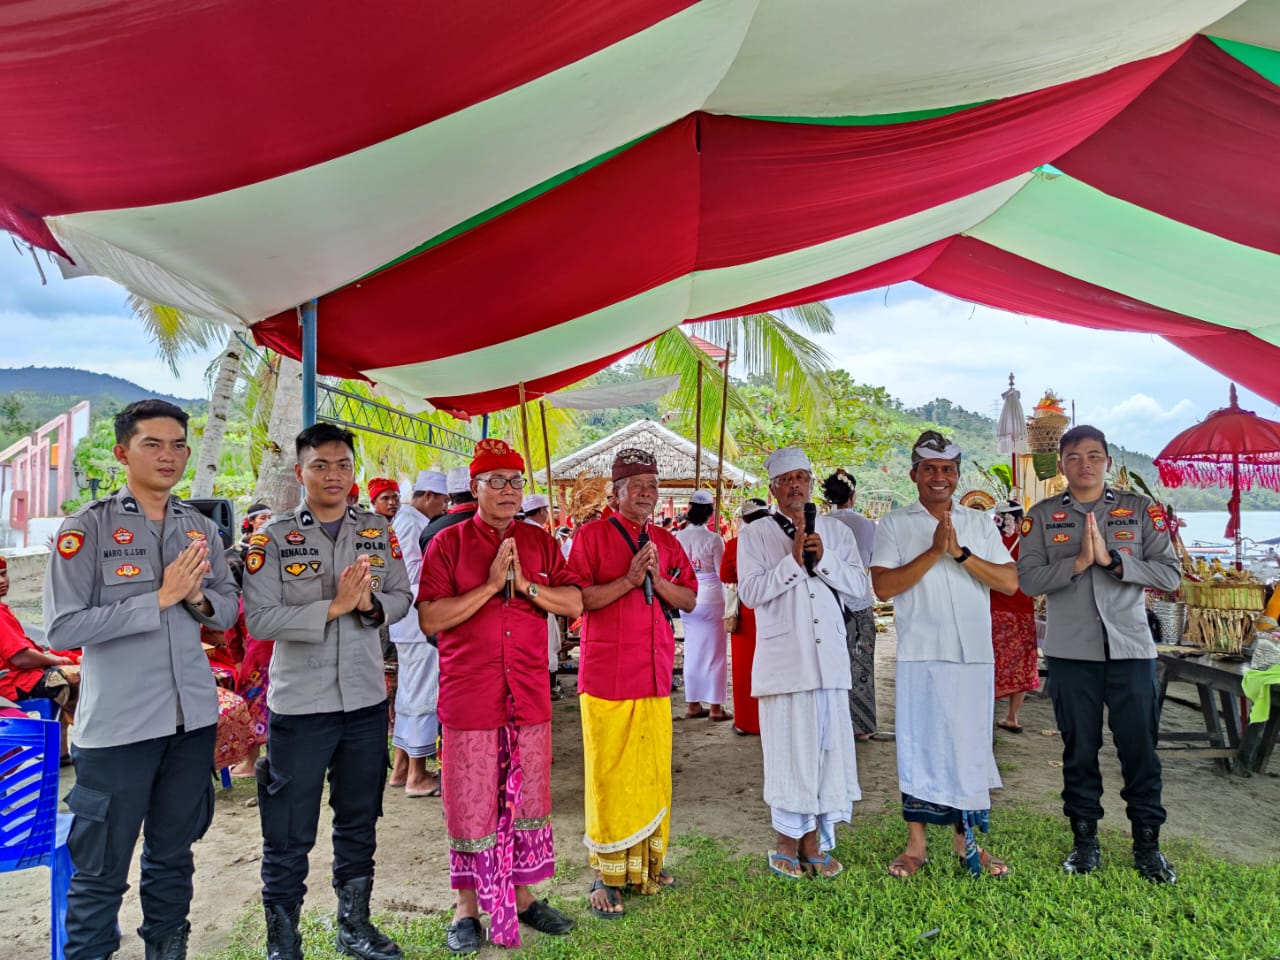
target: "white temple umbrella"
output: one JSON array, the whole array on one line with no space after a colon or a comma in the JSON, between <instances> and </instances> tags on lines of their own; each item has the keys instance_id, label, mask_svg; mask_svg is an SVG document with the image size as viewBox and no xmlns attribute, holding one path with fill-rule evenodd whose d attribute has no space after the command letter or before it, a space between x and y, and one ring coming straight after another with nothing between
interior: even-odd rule
<instances>
[{"instance_id":1,"label":"white temple umbrella","mask_svg":"<svg viewBox=\"0 0 1280 960\"><path fill-rule=\"evenodd\" d=\"M1029 453L1026 434L1026 419L1020 400L1020 393L1014 386L1014 373L1009 374L1009 388L1003 395L1004 402L996 428L998 452L1011 457L1011 485L1015 490L1019 488L1018 467L1018 457Z\"/></svg>"}]
</instances>

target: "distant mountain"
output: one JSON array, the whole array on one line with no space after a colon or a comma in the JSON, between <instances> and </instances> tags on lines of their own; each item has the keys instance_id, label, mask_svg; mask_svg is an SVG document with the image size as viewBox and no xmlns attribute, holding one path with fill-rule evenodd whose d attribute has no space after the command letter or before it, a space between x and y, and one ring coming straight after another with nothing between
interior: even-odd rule
<instances>
[{"instance_id":1,"label":"distant mountain","mask_svg":"<svg viewBox=\"0 0 1280 960\"><path fill-rule=\"evenodd\" d=\"M67 367L41 367L30 366L21 368L0 368L0 395L16 393L68 397L90 401L112 399L122 406L140 399L152 397L166 400L188 409L201 406L206 402L202 399L180 398L154 392L123 378Z\"/></svg>"}]
</instances>

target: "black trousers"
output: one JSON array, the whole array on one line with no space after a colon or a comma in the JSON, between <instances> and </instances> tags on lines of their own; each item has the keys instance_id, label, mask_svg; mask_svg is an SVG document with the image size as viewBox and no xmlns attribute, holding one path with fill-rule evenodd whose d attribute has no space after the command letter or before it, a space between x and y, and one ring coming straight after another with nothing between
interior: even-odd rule
<instances>
[{"instance_id":1,"label":"black trousers","mask_svg":"<svg viewBox=\"0 0 1280 960\"><path fill-rule=\"evenodd\" d=\"M382 796L389 765L387 745L387 707L385 702L355 711L297 715L270 714L267 761L259 761L258 795L264 842L261 874L264 906L300 904L305 896L309 853L315 844L324 782L328 774L329 803L333 811L333 879L335 884L373 875L377 819L382 813Z\"/></svg>"},{"instance_id":2,"label":"black trousers","mask_svg":"<svg viewBox=\"0 0 1280 960\"><path fill-rule=\"evenodd\" d=\"M119 948L120 936L117 920L122 898L128 888L127 875L140 831L143 837L139 891L143 922L137 932L146 942L158 942L186 926L193 888L192 844L206 833L213 816L214 789L212 779L216 725L120 746L101 748L71 747L77 781L65 799L74 816L67 845L75 870L68 897L66 960L105 957Z\"/></svg>"},{"instance_id":3,"label":"black trousers","mask_svg":"<svg viewBox=\"0 0 1280 960\"><path fill-rule=\"evenodd\" d=\"M1167 819L1161 802L1162 772L1156 749L1158 726L1158 693L1154 660L1122 660L1086 661L1046 657L1052 704L1063 741L1063 811L1071 819L1099 820L1103 815L1102 798L1103 784L1097 756L1102 745L1102 712L1105 705L1122 772L1123 786L1121 793L1130 822L1158 826Z\"/></svg>"}]
</instances>

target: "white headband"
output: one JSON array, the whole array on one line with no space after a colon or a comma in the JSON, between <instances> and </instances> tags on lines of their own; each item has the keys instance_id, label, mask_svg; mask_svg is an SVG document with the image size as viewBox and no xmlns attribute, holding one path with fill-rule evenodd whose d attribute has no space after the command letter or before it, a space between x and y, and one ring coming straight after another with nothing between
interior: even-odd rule
<instances>
[{"instance_id":1,"label":"white headband","mask_svg":"<svg viewBox=\"0 0 1280 960\"><path fill-rule=\"evenodd\" d=\"M958 445L953 442L947 445L941 452L926 446L919 446L914 449L915 456L921 460L956 460L960 458L961 451Z\"/></svg>"}]
</instances>

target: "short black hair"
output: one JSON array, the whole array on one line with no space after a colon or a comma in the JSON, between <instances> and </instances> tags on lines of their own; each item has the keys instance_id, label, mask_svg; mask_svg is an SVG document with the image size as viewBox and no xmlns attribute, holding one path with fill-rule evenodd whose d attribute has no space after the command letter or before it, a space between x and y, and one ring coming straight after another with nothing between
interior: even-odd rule
<instances>
[{"instance_id":1,"label":"short black hair","mask_svg":"<svg viewBox=\"0 0 1280 960\"><path fill-rule=\"evenodd\" d=\"M1102 446L1105 454L1109 457L1109 450L1104 433L1094 426L1082 424L1072 428L1063 434L1059 442L1059 455L1062 455L1067 447L1089 440L1098 441Z\"/></svg>"},{"instance_id":2,"label":"short black hair","mask_svg":"<svg viewBox=\"0 0 1280 960\"><path fill-rule=\"evenodd\" d=\"M701 526L707 523L714 511L714 504L690 503L687 514L688 522L690 526Z\"/></svg>"},{"instance_id":3,"label":"short black hair","mask_svg":"<svg viewBox=\"0 0 1280 960\"><path fill-rule=\"evenodd\" d=\"M351 432L331 423L317 423L301 431L297 436L295 442L296 456L300 459L304 450L317 448L322 445L333 442L339 442L344 444L354 453L355 438Z\"/></svg>"},{"instance_id":4,"label":"short black hair","mask_svg":"<svg viewBox=\"0 0 1280 960\"><path fill-rule=\"evenodd\" d=\"M189 417L187 413L179 407L167 401L155 398L149 398L133 402L128 405L115 416L114 423L116 442L122 445L127 445L132 436L137 432L139 421L158 418L169 418L178 421L186 435Z\"/></svg>"},{"instance_id":5,"label":"short black hair","mask_svg":"<svg viewBox=\"0 0 1280 960\"><path fill-rule=\"evenodd\" d=\"M856 485L855 477L841 468L826 478L822 483L824 498L828 503L838 507L848 502L853 498Z\"/></svg>"},{"instance_id":6,"label":"short black hair","mask_svg":"<svg viewBox=\"0 0 1280 960\"><path fill-rule=\"evenodd\" d=\"M449 494L449 498L452 504L456 506L468 503L476 502L475 496L468 490Z\"/></svg>"}]
</instances>

